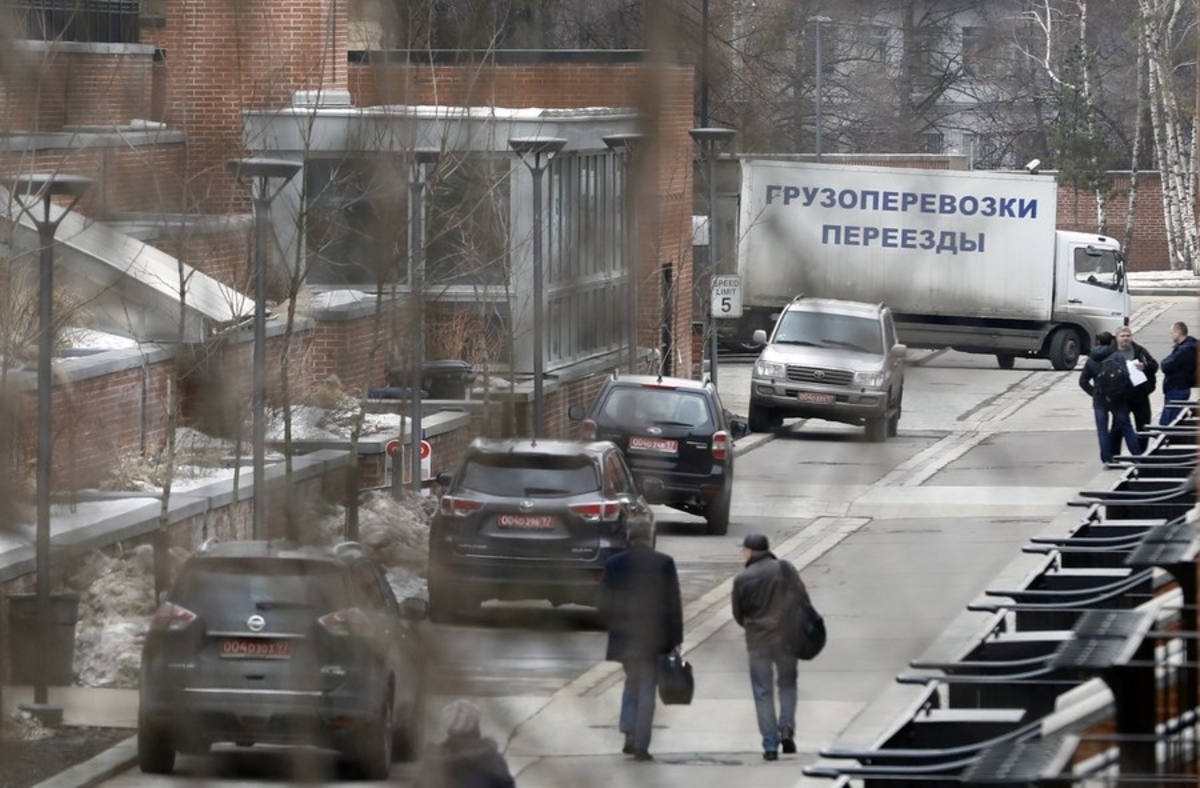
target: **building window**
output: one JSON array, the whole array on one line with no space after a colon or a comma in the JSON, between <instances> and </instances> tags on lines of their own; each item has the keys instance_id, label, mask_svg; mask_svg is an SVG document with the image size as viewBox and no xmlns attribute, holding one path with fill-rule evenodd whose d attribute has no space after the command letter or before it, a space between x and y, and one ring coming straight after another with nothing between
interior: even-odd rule
<instances>
[{"instance_id":1,"label":"building window","mask_svg":"<svg viewBox=\"0 0 1200 788\"><path fill-rule=\"evenodd\" d=\"M564 153L555 157L549 171L548 228L548 249L546 293L550 326L547 346L549 363L564 363L619 349L622 335L618 328L624 321L623 303L619 296L625 286L625 260L622 254L624 183L619 159L611 153Z\"/></svg>"},{"instance_id":2,"label":"building window","mask_svg":"<svg viewBox=\"0 0 1200 788\"><path fill-rule=\"evenodd\" d=\"M874 24L865 24L858 27L856 32L859 57L863 60L874 63L887 64L890 60L890 30L886 26Z\"/></svg>"},{"instance_id":3,"label":"building window","mask_svg":"<svg viewBox=\"0 0 1200 788\"><path fill-rule=\"evenodd\" d=\"M136 0L19 0L11 4L27 40L101 43L139 43L140 3Z\"/></svg>"},{"instance_id":4,"label":"building window","mask_svg":"<svg viewBox=\"0 0 1200 788\"><path fill-rule=\"evenodd\" d=\"M391 172L387 165L395 157L369 156L360 158L309 159L304 166L305 211L304 232L307 268L306 282L317 285L378 285L392 283L402 278L399 274L405 260L398 257L398 250L407 250L407 222L385 221L386 217L407 215L407 196L402 173Z\"/></svg>"},{"instance_id":5,"label":"building window","mask_svg":"<svg viewBox=\"0 0 1200 788\"><path fill-rule=\"evenodd\" d=\"M944 135L939 132L926 132L921 134L920 139L920 153L926 154L941 155L944 151Z\"/></svg>"},{"instance_id":6,"label":"building window","mask_svg":"<svg viewBox=\"0 0 1200 788\"><path fill-rule=\"evenodd\" d=\"M509 217L511 194L510 169L512 160L505 154L469 153L458 159L441 163L428 197L426 264L427 280L432 285L506 285L509 280Z\"/></svg>"},{"instance_id":7,"label":"building window","mask_svg":"<svg viewBox=\"0 0 1200 788\"><path fill-rule=\"evenodd\" d=\"M979 27L962 27L962 50L961 59L963 72L968 75L977 76L983 73L986 45L985 28Z\"/></svg>"}]
</instances>

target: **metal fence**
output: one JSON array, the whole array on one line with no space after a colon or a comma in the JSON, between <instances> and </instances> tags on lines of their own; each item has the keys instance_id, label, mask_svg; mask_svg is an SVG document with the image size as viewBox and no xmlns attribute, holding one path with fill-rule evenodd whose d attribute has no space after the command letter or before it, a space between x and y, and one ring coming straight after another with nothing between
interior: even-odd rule
<instances>
[{"instance_id":1,"label":"metal fence","mask_svg":"<svg viewBox=\"0 0 1200 788\"><path fill-rule=\"evenodd\" d=\"M140 1L135 0L19 0L12 5L18 20L18 30L22 30L26 39L33 40L98 43L139 43Z\"/></svg>"}]
</instances>

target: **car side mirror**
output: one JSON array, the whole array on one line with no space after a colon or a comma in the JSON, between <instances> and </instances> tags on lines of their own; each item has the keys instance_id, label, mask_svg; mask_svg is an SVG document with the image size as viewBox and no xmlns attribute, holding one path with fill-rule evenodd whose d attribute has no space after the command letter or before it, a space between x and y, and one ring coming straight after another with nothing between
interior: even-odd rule
<instances>
[{"instance_id":1,"label":"car side mirror","mask_svg":"<svg viewBox=\"0 0 1200 788\"><path fill-rule=\"evenodd\" d=\"M453 473L446 471L442 471L437 474L436 479L437 482L443 489L449 487L453 477Z\"/></svg>"},{"instance_id":2,"label":"car side mirror","mask_svg":"<svg viewBox=\"0 0 1200 788\"><path fill-rule=\"evenodd\" d=\"M568 418L573 421L578 421L583 420L586 416L586 410L580 405L571 405L568 409Z\"/></svg>"},{"instance_id":3,"label":"car side mirror","mask_svg":"<svg viewBox=\"0 0 1200 788\"><path fill-rule=\"evenodd\" d=\"M411 620L424 620L428 617L429 607L429 602L423 598L415 597L406 597L400 603L400 613L403 618Z\"/></svg>"},{"instance_id":4,"label":"car side mirror","mask_svg":"<svg viewBox=\"0 0 1200 788\"><path fill-rule=\"evenodd\" d=\"M748 422L738 419L729 420L729 430L732 437L735 441L749 434Z\"/></svg>"},{"instance_id":5,"label":"car side mirror","mask_svg":"<svg viewBox=\"0 0 1200 788\"><path fill-rule=\"evenodd\" d=\"M661 479L651 477L646 479L642 483L642 492L644 496L652 498L660 498L664 492L664 485Z\"/></svg>"},{"instance_id":6,"label":"car side mirror","mask_svg":"<svg viewBox=\"0 0 1200 788\"><path fill-rule=\"evenodd\" d=\"M752 339L752 344L767 344L767 335L765 330L761 329L757 329L753 332Z\"/></svg>"},{"instance_id":7,"label":"car side mirror","mask_svg":"<svg viewBox=\"0 0 1200 788\"><path fill-rule=\"evenodd\" d=\"M897 344L892 346L891 353L892 355L898 357L904 357L907 352L907 346L903 344Z\"/></svg>"}]
</instances>

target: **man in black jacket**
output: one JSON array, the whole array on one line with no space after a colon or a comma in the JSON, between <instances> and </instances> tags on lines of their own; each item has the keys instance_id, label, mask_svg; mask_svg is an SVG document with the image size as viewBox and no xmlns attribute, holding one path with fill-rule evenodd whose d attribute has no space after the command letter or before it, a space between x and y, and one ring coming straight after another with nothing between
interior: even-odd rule
<instances>
[{"instance_id":1,"label":"man in black jacket","mask_svg":"<svg viewBox=\"0 0 1200 788\"><path fill-rule=\"evenodd\" d=\"M602 606L608 626L607 660L622 662L625 679L618 727L625 735L624 751L638 761L652 761L649 749L656 699L658 657L680 647L683 637L681 593L675 561L670 556L656 551L651 545L653 536L650 524L638 523L630 527L628 549L611 557L604 566Z\"/></svg>"},{"instance_id":2,"label":"man in black jacket","mask_svg":"<svg viewBox=\"0 0 1200 788\"><path fill-rule=\"evenodd\" d=\"M1176 417L1181 408L1168 405L1171 401L1188 400L1191 394L1191 389L1196 383L1196 339L1188 335L1188 326L1180 321L1173 324L1170 330L1173 346L1172 351L1162 360L1164 407L1160 417L1160 425L1169 425Z\"/></svg>"},{"instance_id":3,"label":"man in black jacket","mask_svg":"<svg viewBox=\"0 0 1200 788\"><path fill-rule=\"evenodd\" d=\"M767 536L760 534L750 534L743 540L742 553L746 568L735 577L732 596L733 615L738 624L744 628L748 654L750 678L765 760L777 760L779 746L788 754L797 752L794 740L798 662L784 647L785 612L789 603L795 599L794 590L804 588L798 573L790 562L780 561L770 551ZM779 709L776 714L775 693L778 687Z\"/></svg>"},{"instance_id":4,"label":"man in black jacket","mask_svg":"<svg viewBox=\"0 0 1200 788\"><path fill-rule=\"evenodd\" d=\"M1109 332L1102 332L1096 336L1096 345L1090 353L1079 378L1079 385L1092 399L1093 408L1102 462L1106 464L1113 460L1114 453L1109 434L1115 430L1123 437L1129 454L1136 455L1141 453L1140 443L1131 420L1128 396L1110 400L1095 387L1095 381L1101 370L1103 362L1117 352L1114 336Z\"/></svg>"},{"instance_id":5,"label":"man in black jacket","mask_svg":"<svg viewBox=\"0 0 1200 788\"><path fill-rule=\"evenodd\" d=\"M1132 340L1132 332L1129 326L1120 326L1115 335L1116 350L1127 362L1131 362L1146 376L1146 380L1134 387L1127 400L1135 429L1139 433L1143 432L1151 421L1152 411L1149 395L1156 389L1156 380L1159 364L1145 348ZM1119 454L1122 437L1120 429L1114 423L1110 428L1110 440L1113 455ZM1140 445L1140 450L1145 451L1144 440Z\"/></svg>"}]
</instances>

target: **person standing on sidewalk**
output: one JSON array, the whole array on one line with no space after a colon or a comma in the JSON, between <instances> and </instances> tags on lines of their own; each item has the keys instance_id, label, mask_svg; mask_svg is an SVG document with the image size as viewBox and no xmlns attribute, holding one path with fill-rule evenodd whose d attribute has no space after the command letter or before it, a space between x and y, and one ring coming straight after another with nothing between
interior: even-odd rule
<instances>
[{"instance_id":1,"label":"person standing on sidewalk","mask_svg":"<svg viewBox=\"0 0 1200 788\"><path fill-rule=\"evenodd\" d=\"M1092 398L1093 409L1102 463L1107 464L1113 460L1114 452L1110 438L1111 432L1116 431L1123 437L1129 454L1136 455L1141 453L1140 441L1131 420L1128 400L1130 380L1124 379L1125 387L1121 392L1103 391L1096 381L1101 378L1104 362L1118 353L1114 337L1110 332L1104 331L1096 335L1096 344L1091 351L1079 378L1079 387ZM1120 366L1125 367L1123 359Z\"/></svg>"},{"instance_id":2,"label":"person standing on sidewalk","mask_svg":"<svg viewBox=\"0 0 1200 788\"><path fill-rule=\"evenodd\" d=\"M1170 331L1174 349L1162 360L1160 367L1163 373L1164 408L1160 417L1159 424L1165 426L1175 419L1181 408L1168 405L1172 400L1188 400L1196 380L1196 339L1188 335L1188 327L1183 321L1173 323Z\"/></svg>"},{"instance_id":3,"label":"person standing on sidewalk","mask_svg":"<svg viewBox=\"0 0 1200 788\"><path fill-rule=\"evenodd\" d=\"M608 559L604 567L601 605L608 627L607 660L621 662L625 676L619 719L619 730L625 734L623 753L633 755L635 761L653 761L649 750L656 700L658 657L682 646L683 634L681 592L676 565L672 557L654 549L652 527L649 523L636 523L629 528L630 547Z\"/></svg>"},{"instance_id":4,"label":"person standing on sidewalk","mask_svg":"<svg viewBox=\"0 0 1200 788\"><path fill-rule=\"evenodd\" d=\"M794 737L797 698L798 660L784 648L786 612L792 589L804 585L791 562L781 561L770 551L767 536L760 534L749 534L744 538L741 549L745 567L734 579L732 598L734 620L745 630L751 686L762 743L764 760L777 761L779 747L786 755L797 752ZM775 691L777 687L779 706L776 714Z\"/></svg>"},{"instance_id":5,"label":"person standing on sidewalk","mask_svg":"<svg viewBox=\"0 0 1200 788\"><path fill-rule=\"evenodd\" d=\"M1150 395L1156 388L1156 380L1159 364L1145 348L1133 340L1131 328L1126 325L1119 328L1115 335L1116 351L1128 362L1134 363L1146 377L1146 381L1134 386L1127 401L1136 433L1142 433L1151 421L1152 415ZM1110 428L1110 440L1113 456L1119 454L1123 435L1118 426L1114 423ZM1145 441L1139 437L1141 451L1146 450Z\"/></svg>"}]
</instances>

